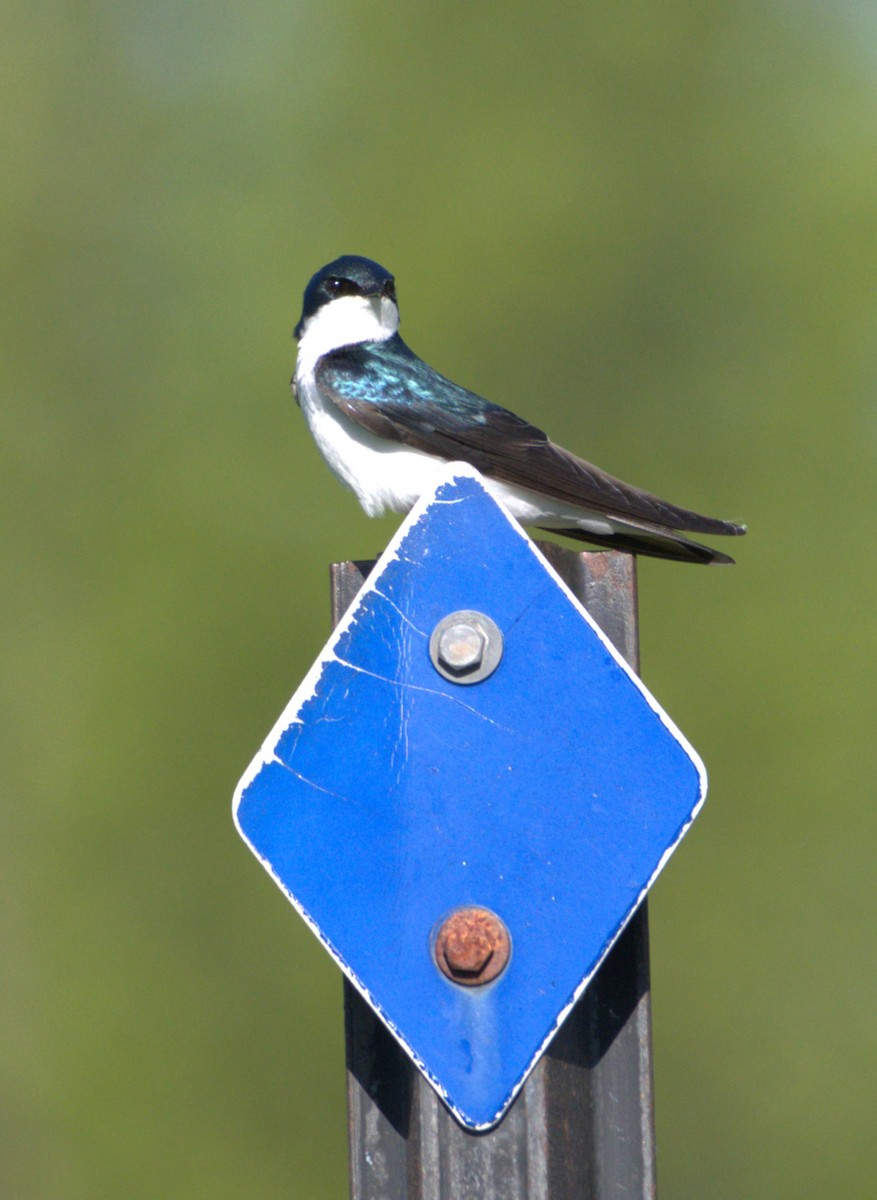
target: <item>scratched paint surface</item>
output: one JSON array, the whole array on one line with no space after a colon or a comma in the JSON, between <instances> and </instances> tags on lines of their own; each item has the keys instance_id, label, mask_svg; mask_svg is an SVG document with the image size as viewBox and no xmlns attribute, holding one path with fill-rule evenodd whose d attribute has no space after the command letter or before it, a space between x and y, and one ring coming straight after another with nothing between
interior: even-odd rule
<instances>
[{"instance_id":1,"label":"scratched paint surface","mask_svg":"<svg viewBox=\"0 0 877 1200\"><path fill-rule=\"evenodd\" d=\"M472 471L459 472L410 515L238 787L235 815L240 831L329 949L465 1124L482 1128L497 1120L681 837L703 799L706 783L699 759L519 529L485 491ZM502 916L512 936L512 961L502 977L483 989L460 988L435 969L430 938L443 917L460 904L482 905ZM483 611L502 629L505 652L492 677L466 688L442 679L430 662L427 641L437 621L458 608Z\"/></svg>"}]
</instances>

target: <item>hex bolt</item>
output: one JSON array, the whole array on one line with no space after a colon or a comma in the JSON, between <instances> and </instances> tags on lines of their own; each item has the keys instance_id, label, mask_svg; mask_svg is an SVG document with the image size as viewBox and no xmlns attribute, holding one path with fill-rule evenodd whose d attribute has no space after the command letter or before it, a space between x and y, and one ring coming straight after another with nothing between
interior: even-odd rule
<instances>
[{"instance_id":1,"label":"hex bolt","mask_svg":"<svg viewBox=\"0 0 877 1200\"><path fill-rule=\"evenodd\" d=\"M497 625L485 614L472 610L461 610L450 614L438 622L430 637L429 654L434 667L446 679L457 684L473 684L489 677L497 669L503 653L503 637Z\"/></svg>"},{"instance_id":2,"label":"hex bolt","mask_svg":"<svg viewBox=\"0 0 877 1200\"><path fill-rule=\"evenodd\" d=\"M462 621L457 621L443 629L438 640L438 656L441 663L451 672L459 674L473 670L482 664L486 640L484 634L476 624Z\"/></svg>"},{"instance_id":3,"label":"hex bolt","mask_svg":"<svg viewBox=\"0 0 877 1200\"><path fill-rule=\"evenodd\" d=\"M435 961L442 973L454 983L471 987L481 986L498 977L508 964L511 946L508 930L500 918L490 910L480 907L469 906L458 908L444 920L436 936L434 946Z\"/></svg>"}]
</instances>

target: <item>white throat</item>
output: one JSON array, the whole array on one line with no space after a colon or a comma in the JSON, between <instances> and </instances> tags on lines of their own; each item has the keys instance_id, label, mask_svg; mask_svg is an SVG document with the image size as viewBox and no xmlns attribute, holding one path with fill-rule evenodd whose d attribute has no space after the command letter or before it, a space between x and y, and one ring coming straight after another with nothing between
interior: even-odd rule
<instances>
[{"instance_id":1,"label":"white throat","mask_svg":"<svg viewBox=\"0 0 877 1200\"><path fill-rule=\"evenodd\" d=\"M336 349L364 342L387 340L396 333L399 323L399 313L396 303L387 297L343 296L326 303L306 321L299 339L296 372L298 380L311 375L320 357Z\"/></svg>"}]
</instances>

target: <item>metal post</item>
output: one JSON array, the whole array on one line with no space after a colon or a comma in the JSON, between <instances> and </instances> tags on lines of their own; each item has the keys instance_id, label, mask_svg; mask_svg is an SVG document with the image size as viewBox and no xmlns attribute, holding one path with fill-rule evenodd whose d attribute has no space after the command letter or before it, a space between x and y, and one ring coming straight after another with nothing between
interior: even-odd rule
<instances>
[{"instance_id":1,"label":"metal post","mask_svg":"<svg viewBox=\"0 0 877 1200\"><path fill-rule=\"evenodd\" d=\"M358 993L345 981L345 995L351 1200L652 1200L655 1195L655 1157L650 1019L647 909L643 902L500 1124L488 1133L473 1134L458 1123ZM539 549L634 668L638 667L635 558L622 553L576 553L542 542ZM336 624L364 582L373 562L345 562L331 567L333 619Z\"/></svg>"}]
</instances>

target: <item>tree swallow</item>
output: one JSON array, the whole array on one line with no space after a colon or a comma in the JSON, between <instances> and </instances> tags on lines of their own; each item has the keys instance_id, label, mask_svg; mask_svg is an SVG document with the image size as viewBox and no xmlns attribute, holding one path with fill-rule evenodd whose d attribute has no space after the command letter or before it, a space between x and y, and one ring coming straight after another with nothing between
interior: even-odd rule
<instances>
[{"instance_id":1,"label":"tree swallow","mask_svg":"<svg viewBox=\"0 0 877 1200\"><path fill-rule=\"evenodd\" d=\"M514 414L449 381L413 353L398 334L399 313L393 276L379 264L360 256L342 256L315 273L305 290L302 315L294 332L299 344L292 390L329 468L355 493L368 516L408 511L448 462L465 460L482 474L488 491L520 522L597 545L687 562L731 563L731 557L682 536L677 530L702 534L741 535L746 526L701 515L669 503L613 477L551 442L545 433Z\"/></svg>"}]
</instances>

